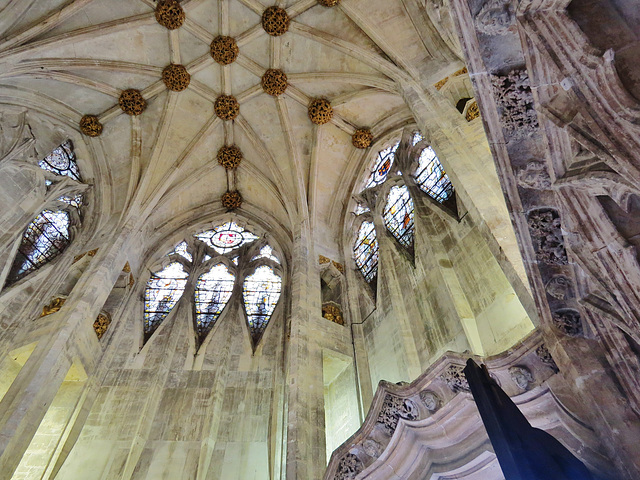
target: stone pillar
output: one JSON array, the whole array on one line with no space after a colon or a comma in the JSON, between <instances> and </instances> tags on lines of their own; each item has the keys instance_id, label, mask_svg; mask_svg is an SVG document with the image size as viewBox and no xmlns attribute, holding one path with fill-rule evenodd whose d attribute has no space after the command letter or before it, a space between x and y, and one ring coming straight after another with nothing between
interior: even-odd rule
<instances>
[{"instance_id":1,"label":"stone pillar","mask_svg":"<svg viewBox=\"0 0 640 480\"><path fill-rule=\"evenodd\" d=\"M84 335L88 329L92 329L93 322L110 293L126 261L131 238L130 229L123 229L113 236L100 250L80 279L62 309L54 315L60 320L60 328L48 338L41 340L0 403L0 480L10 479L29 445L50 405L65 377L74 357L83 355L87 350L94 353L96 358L103 353L97 344L88 347L78 344L79 340L92 337ZM88 371L90 365L84 365Z\"/></svg>"}]
</instances>

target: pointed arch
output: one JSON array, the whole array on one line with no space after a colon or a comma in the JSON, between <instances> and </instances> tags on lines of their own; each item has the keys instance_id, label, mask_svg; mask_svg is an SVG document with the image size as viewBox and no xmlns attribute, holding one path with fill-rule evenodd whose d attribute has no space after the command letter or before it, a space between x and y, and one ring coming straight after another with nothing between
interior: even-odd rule
<instances>
[{"instance_id":1,"label":"pointed arch","mask_svg":"<svg viewBox=\"0 0 640 480\"><path fill-rule=\"evenodd\" d=\"M144 327L145 341L149 339L175 306L182 296L185 290L189 273L185 270L183 265L177 262L173 262L158 272L153 274L147 283L144 296Z\"/></svg>"},{"instance_id":2,"label":"pointed arch","mask_svg":"<svg viewBox=\"0 0 640 480\"><path fill-rule=\"evenodd\" d=\"M403 246L409 248L413 248L414 234L414 204L408 189L405 185L392 186L388 193L386 204L383 211L383 218L386 228L396 239Z\"/></svg>"},{"instance_id":3,"label":"pointed arch","mask_svg":"<svg viewBox=\"0 0 640 480\"><path fill-rule=\"evenodd\" d=\"M208 334L213 328L220 315L229 301L233 292L236 278L223 263L219 263L198 278L195 290L194 299L196 331L200 344L202 343Z\"/></svg>"},{"instance_id":4,"label":"pointed arch","mask_svg":"<svg viewBox=\"0 0 640 480\"><path fill-rule=\"evenodd\" d=\"M415 180L420 189L440 203L444 203L453 198L454 192L453 186L434 150L431 146L426 146L421 152L418 161L418 166L414 175ZM413 146L424 139L419 133L415 133L413 139Z\"/></svg>"},{"instance_id":5,"label":"pointed arch","mask_svg":"<svg viewBox=\"0 0 640 480\"><path fill-rule=\"evenodd\" d=\"M250 275L246 277L243 286L243 296L245 309L254 347L258 344L265 330L274 311L280 297L282 285L282 278L276 274L271 267L265 265L261 265Z\"/></svg>"}]
</instances>

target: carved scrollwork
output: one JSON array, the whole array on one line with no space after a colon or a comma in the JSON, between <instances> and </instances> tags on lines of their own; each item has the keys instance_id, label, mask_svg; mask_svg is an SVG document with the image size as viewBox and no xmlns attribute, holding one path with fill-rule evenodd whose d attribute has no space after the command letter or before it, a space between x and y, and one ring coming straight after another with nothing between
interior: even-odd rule
<instances>
[{"instance_id":1,"label":"carved scrollwork","mask_svg":"<svg viewBox=\"0 0 640 480\"><path fill-rule=\"evenodd\" d=\"M463 371L465 367L457 365L449 365L442 375L440 377L449 387L453 392L470 391L469 385L465 375Z\"/></svg>"},{"instance_id":2,"label":"carved scrollwork","mask_svg":"<svg viewBox=\"0 0 640 480\"><path fill-rule=\"evenodd\" d=\"M84 134L91 137L95 137L100 136L103 130L103 126L96 115L84 115L81 120L79 125L82 132Z\"/></svg>"},{"instance_id":3,"label":"carved scrollwork","mask_svg":"<svg viewBox=\"0 0 640 480\"><path fill-rule=\"evenodd\" d=\"M223 194L221 198L221 202L223 206L228 210L235 210L241 207L243 200L241 195L239 191L235 190L231 191L228 191Z\"/></svg>"},{"instance_id":4,"label":"carved scrollwork","mask_svg":"<svg viewBox=\"0 0 640 480\"><path fill-rule=\"evenodd\" d=\"M539 209L531 211L528 215L528 223L530 232L533 239L537 258L541 262L552 265L566 265L568 260L561 228L561 222L559 214L553 209Z\"/></svg>"},{"instance_id":5,"label":"carved scrollwork","mask_svg":"<svg viewBox=\"0 0 640 480\"><path fill-rule=\"evenodd\" d=\"M43 317L58 312L62 307L66 301L66 298L62 297L58 297L53 299L50 303L44 306L42 310L41 317Z\"/></svg>"},{"instance_id":6,"label":"carved scrollwork","mask_svg":"<svg viewBox=\"0 0 640 480\"><path fill-rule=\"evenodd\" d=\"M583 335L583 327L580 315L578 311L571 309L561 309L553 312L552 317L554 326L563 333L569 336L575 337Z\"/></svg>"},{"instance_id":7,"label":"carved scrollwork","mask_svg":"<svg viewBox=\"0 0 640 480\"><path fill-rule=\"evenodd\" d=\"M93 325L94 330L98 338L101 339L106 332L111 322L110 316L104 313L100 313L96 319Z\"/></svg>"},{"instance_id":8,"label":"carved scrollwork","mask_svg":"<svg viewBox=\"0 0 640 480\"><path fill-rule=\"evenodd\" d=\"M545 287L547 294L554 298L560 300L564 300L571 295L571 280L567 277L563 275L556 275L547 282Z\"/></svg>"},{"instance_id":9,"label":"carved scrollwork","mask_svg":"<svg viewBox=\"0 0 640 480\"><path fill-rule=\"evenodd\" d=\"M226 146L226 145L219 149L217 156L218 161L221 166L228 170L233 169L238 167L241 162L243 158L243 154L239 147L235 145Z\"/></svg>"},{"instance_id":10,"label":"carved scrollwork","mask_svg":"<svg viewBox=\"0 0 640 480\"><path fill-rule=\"evenodd\" d=\"M234 120L238 116L240 107L235 97L231 95L220 95L216 100L214 105L214 109L217 116L223 120Z\"/></svg>"},{"instance_id":11,"label":"carved scrollwork","mask_svg":"<svg viewBox=\"0 0 640 480\"><path fill-rule=\"evenodd\" d=\"M479 31L488 35L500 35L506 33L511 26L515 24L515 9L513 0L488 0L475 17L476 26Z\"/></svg>"},{"instance_id":12,"label":"carved scrollwork","mask_svg":"<svg viewBox=\"0 0 640 480\"><path fill-rule=\"evenodd\" d=\"M370 147L373 141L373 135L370 129L366 128L359 128L353 133L352 138L352 143L354 147L361 149L365 149Z\"/></svg>"},{"instance_id":13,"label":"carved scrollwork","mask_svg":"<svg viewBox=\"0 0 640 480\"><path fill-rule=\"evenodd\" d=\"M441 407L442 401L438 395L434 392L428 390L420 392L420 398L427 409L428 410L433 413L437 411Z\"/></svg>"},{"instance_id":14,"label":"carved scrollwork","mask_svg":"<svg viewBox=\"0 0 640 480\"><path fill-rule=\"evenodd\" d=\"M418 410L415 404L410 400L395 396L396 395L387 394L384 401L383 406L377 420L378 424L382 425L384 431L391 437L394 433L400 418L408 420L416 420L418 417Z\"/></svg>"},{"instance_id":15,"label":"carved scrollwork","mask_svg":"<svg viewBox=\"0 0 640 480\"><path fill-rule=\"evenodd\" d=\"M161 0L156 7L155 16L158 23L170 30L173 30L181 27L185 20L185 13L180 4L177 0Z\"/></svg>"},{"instance_id":16,"label":"carved scrollwork","mask_svg":"<svg viewBox=\"0 0 640 480\"><path fill-rule=\"evenodd\" d=\"M551 188L551 180L548 174L544 163L535 161L532 161L527 164L525 168L519 170L516 176L518 184L523 188L539 190L545 190Z\"/></svg>"},{"instance_id":17,"label":"carved scrollwork","mask_svg":"<svg viewBox=\"0 0 640 480\"><path fill-rule=\"evenodd\" d=\"M271 6L264 11L262 18L262 25L264 29L269 35L276 36L280 36L287 32L290 24L290 20L288 15L284 9L276 6Z\"/></svg>"},{"instance_id":18,"label":"carved scrollwork","mask_svg":"<svg viewBox=\"0 0 640 480\"><path fill-rule=\"evenodd\" d=\"M263 76L261 80L261 84L264 91L270 95L275 96L279 96L285 93L288 85L288 79L286 74L282 70L274 69L268 69Z\"/></svg>"},{"instance_id":19,"label":"carved scrollwork","mask_svg":"<svg viewBox=\"0 0 640 480\"><path fill-rule=\"evenodd\" d=\"M122 92L119 98L119 105L122 110L129 115L137 116L143 113L146 108L147 104L141 93L135 89L127 89Z\"/></svg>"},{"instance_id":20,"label":"carved scrollwork","mask_svg":"<svg viewBox=\"0 0 640 480\"><path fill-rule=\"evenodd\" d=\"M338 465L334 480L352 480L364 469L364 465L360 459L355 455L351 453L347 453L340 461Z\"/></svg>"},{"instance_id":21,"label":"carved scrollwork","mask_svg":"<svg viewBox=\"0 0 640 480\"><path fill-rule=\"evenodd\" d=\"M222 65L228 65L234 62L237 58L239 54L239 48L234 38L227 36L219 36L214 39L210 45L210 54L216 62Z\"/></svg>"},{"instance_id":22,"label":"carved scrollwork","mask_svg":"<svg viewBox=\"0 0 640 480\"><path fill-rule=\"evenodd\" d=\"M333 109L330 103L327 99L321 98L316 98L311 101L308 108L308 115L310 120L315 124L319 125L323 125L327 123L332 119L333 115Z\"/></svg>"},{"instance_id":23,"label":"carved scrollwork","mask_svg":"<svg viewBox=\"0 0 640 480\"><path fill-rule=\"evenodd\" d=\"M514 382L520 389L524 390L528 390L530 386L534 381L533 375L527 367L521 366L515 366L509 368L509 372L511 377Z\"/></svg>"},{"instance_id":24,"label":"carved scrollwork","mask_svg":"<svg viewBox=\"0 0 640 480\"><path fill-rule=\"evenodd\" d=\"M480 112L479 107L476 101L474 99L474 101L470 103L469 107L467 109L465 116L466 122L470 122L480 116Z\"/></svg>"},{"instance_id":25,"label":"carved scrollwork","mask_svg":"<svg viewBox=\"0 0 640 480\"><path fill-rule=\"evenodd\" d=\"M179 92L184 90L189 86L191 77L187 70L183 65L175 64L171 64L163 69L162 78L165 85L169 90Z\"/></svg>"},{"instance_id":26,"label":"carved scrollwork","mask_svg":"<svg viewBox=\"0 0 640 480\"><path fill-rule=\"evenodd\" d=\"M504 130L511 134L513 138L520 138L536 131L538 127L538 121L536 112L528 74L526 70L514 69L506 75L492 75L492 84L497 101L501 111L501 124Z\"/></svg>"}]
</instances>

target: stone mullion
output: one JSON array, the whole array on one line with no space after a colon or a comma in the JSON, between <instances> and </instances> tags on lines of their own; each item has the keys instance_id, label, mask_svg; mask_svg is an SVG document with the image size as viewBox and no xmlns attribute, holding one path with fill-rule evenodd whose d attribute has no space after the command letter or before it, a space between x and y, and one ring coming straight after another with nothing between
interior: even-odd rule
<instances>
[{"instance_id":1,"label":"stone mullion","mask_svg":"<svg viewBox=\"0 0 640 480\"><path fill-rule=\"evenodd\" d=\"M95 334L91 337L94 321L112 289L125 263L132 237L130 229L125 228L113 237L110 245L102 247L74 288L62 309L54 315L62 319L60 329L50 336L40 341L0 403L0 479L9 479L20 461L48 408L60 388L74 357L82 357L93 364L82 364L89 375L102 354Z\"/></svg>"}]
</instances>

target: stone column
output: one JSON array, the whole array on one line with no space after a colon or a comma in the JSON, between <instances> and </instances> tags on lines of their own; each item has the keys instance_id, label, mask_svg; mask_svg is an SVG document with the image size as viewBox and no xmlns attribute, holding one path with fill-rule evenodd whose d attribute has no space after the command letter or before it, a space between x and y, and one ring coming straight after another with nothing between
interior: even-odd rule
<instances>
[{"instance_id":1,"label":"stone column","mask_svg":"<svg viewBox=\"0 0 640 480\"><path fill-rule=\"evenodd\" d=\"M61 320L59 329L48 338L41 340L0 403L0 480L10 479L37 430L53 399L61 386L74 357L84 355L86 351L93 352L96 357L103 354L97 343L93 346L79 345L79 340L92 337L84 334L92 325L101 308L108 297L126 261L132 238L130 229L126 228L116 233L99 251L76 285L63 308L54 315ZM90 370L90 365L84 365L86 370Z\"/></svg>"}]
</instances>

